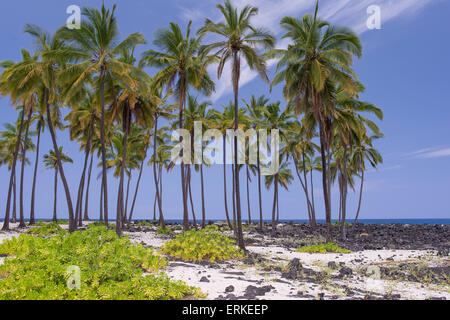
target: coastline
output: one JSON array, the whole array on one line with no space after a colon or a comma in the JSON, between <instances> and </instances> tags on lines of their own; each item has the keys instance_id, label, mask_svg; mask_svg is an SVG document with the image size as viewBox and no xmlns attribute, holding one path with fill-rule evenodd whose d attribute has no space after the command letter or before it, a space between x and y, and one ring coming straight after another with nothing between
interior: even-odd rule
<instances>
[{"instance_id":1,"label":"coastline","mask_svg":"<svg viewBox=\"0 0 450 320\"><path fill-rule=\"evenodd\" d=\"M244 235L248 252L247 257L240 261L228 261L220 263L191 263L168 258L169 264L164 271L171 279L183 281L189 285L197 287L212 300L306 300L323 299L327 300L366 299L400 300L450 299L450 285L449 281L450 263L448 250L450 246L450 225L415 226L411 225L358 225L353 232L350 226L348 234L348 242L336 240L339 246L352 250L352 253L302 253L294 250L303 245L321 242L320 230L313 231L305 224L279 224L277 237L272 237L269 230L262 232L258 231L252 226L245 228ZM157 249L175 236L158 234L156 226L140 226L132 223L124 232L133 242ZM18 230L14 224L11 232L0 232L0 241L20 234L30 228ZM177 234L181 232L179 224L169 223L168 227ZM220 231L231 236L231 231ZM382 241L389 241L384 246ZM397 234L396 240L391 236Z\"/></svg>"}]
</instances>

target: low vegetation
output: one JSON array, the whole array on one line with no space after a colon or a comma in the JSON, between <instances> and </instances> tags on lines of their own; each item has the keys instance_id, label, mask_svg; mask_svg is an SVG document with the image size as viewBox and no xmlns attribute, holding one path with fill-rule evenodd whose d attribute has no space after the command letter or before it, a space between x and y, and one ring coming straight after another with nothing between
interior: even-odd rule
<instances>
[{"instance_id":1,"label":"low vegetation","mask_svg":"<svg viewBox=\"0 0 450 320\"><path fill-rule=\"evenodd\" d=\"M351 251L347 249L339 247L333 243L327 243L325 244L321 244L306 246L301 247L297 249L296 248L296 252L312 253L351 253Z\"/></svg>"},{"instance_id":2,"label":"low vegetation","mask_svg":"<svg viewBox=\"0 0 450 320\"><path fill-rule=\"evenodd\" d=\"M39 224L39 226L31 229L27 231L28 234L32 234L40 236L49 236L57 234L63 234L67 232L57 223L55 222L51 222L53 223L44 224L46 223Z\"/></svg>"},{"instance_id":3,"label":"low vegetation","mask_svg":"<svg viewBox=\"0 0 450 320\"><path fill-rule=\"evenodd\" d=\"M204 229L200 230L191 230L179 235L174 239L165 243L160 251L169 256L187 261L197 262L204 261L212 262L236 259L240 259L244 257L243 252L236 246L234 241L228 237L218 232L218 226L208 226Z\"/></svg>"},{"instance_id":4,"label":"low vegetation","mask_svg":"<svg viewBox=\"0 0 450 320\"><path fill-rule=\"evenodd\" d=\"M134 245L127 237L119 238L114 231L108 230L105 226L92 226L85 231L78 231L70 234L66 233L57 233L53 236L46 238L25 234L10 240L4 240L0 247L0 254L9 256L0 268L0 299L22 300L45 299L57 300L78 299L87 299L91 300L104 299L143 299L148 300L181 299L187 296L202 297L201 293L196 288L190 287L180 281L172 281L163 273L159 271L167 265L167 260L152 250L141 245ZM74 266L80 270L80 289L70 289L67 282L72 280L73 274L67 271L70 266ZM144 277L144 272L150 273Z\"/></svg>"}]
</instances>

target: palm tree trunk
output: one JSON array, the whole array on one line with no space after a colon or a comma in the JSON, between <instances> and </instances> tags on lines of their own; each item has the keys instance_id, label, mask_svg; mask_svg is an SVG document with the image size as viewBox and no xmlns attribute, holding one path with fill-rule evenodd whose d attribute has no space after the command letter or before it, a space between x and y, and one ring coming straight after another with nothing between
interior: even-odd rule
<instances>
[{"instance_id":1,"label":"palm tree trunk","mask_svg":"<svg viewBox=\"0 0 450 320\"><path fill-rule=\"evenodd\" d=\"M125 224L127 222L128 212L128 203L129 197L130 185L132 176L131 171L129 177L128 175L127 188L126 197L124 209L123 220Z\"/></svg>"},{"instance_id":2,"label":"palm tree trunk","mask_svg":"<svg viewBox=\"0 0 450 320\"><path fill-rule=\"evenodd\" d=\"M227 192L226 173L226 137L227 136L223 135L223 161L224 185L224 198L225 212L228 225L230 229L233 229L232 224L231 225L229 214L227 202Z\"/></svg>"},{"instance_id":3,"label":"palm tree trunk","mask_svg":"<svg viewBox=\"0 0 450 320\"><path fill-rule=\"evenodd\" d=\"M181 177L183 208L183 230L185 231L189 230L189 219L188 215L187 194L186 184L185 169L185 165L183 159L184 156L182 148L180 153L181 159ZM179 83L180 83L179 98L179 128L183 130L183 112L185 103L186 95L186 81L184 73L181 73ZM183 138L180 134L180 145L183 141Z\"/></svg>"},{"instance_id":4,"label":"palm tree trunk","mask_svg":"<svg viewBox=\"0 0 450 320\"><path fill-rule=\"evenodd\" d=\"M130 223L132 220L133 214L136 201L139 188L142 175L144 163L145 159L141 162L139 174L138 178L134 195L132 205L130 210L129 221Z\"/></svg>"},{"instance_id":5,"label":"palm tree trunk","mask_svg":"<svg viewBox=\"0 0 450 320\"><path fill-rule=\"evenodd\" d=\"M93 155L92 153L88 172L88 178L86 190L85 206L84 215L84 221L89 221L88 207L88 203L90 184L92 171L93 161Z\"/></svg>"},{"instance_id":6,"label":"palm tree trunk","mask_svg":"<svg viewBox=\"0 0 450 320\"><path fill-rule=\"evenodd\" d=\"M59 169L55 168L54 181L54 205L53 216L52 220L53 222L57 222L57 192L58 174L58 170Z\"/></svg>"},{"instance_id":7,"label":"palm tree trunk","mask_svg":"<svg viewBox=\"0 0 450 320\"><path fill-rule=\"evenodd\" d=\"M29 127L30 125L33 107L31 103L30 108L28 114L26 123L26 127L24 139L23 145L24 144L22 155L21 173L20 180L20 219L19 228L23 228L27 225L25 225L24 216L24 204L23 193L24 173L25 169L26 153L26 144L28 137L29 131Z\"/></svg>"},{"instance_id":8,"label":"palm tree trunk","mask_svg":"<svg viewBox=\"0 0 450 320\"><path fill-rule=\"evenodd\" d=\"M162 208L161 203L161 195L159 189L159 185L158 181L156 163L157 165L157 140L158 120L158 116L155 116L154 136L153 151L153 167L154 179L156 194L156 198L158 203L159 213L159 220L162 227L164 229L165 224L163 216Z\"/></svg>"},{"instance_id":9,"label":"palm tree trunk","mask_svg":"<svg viewBox=\"0 0 450 320\"><path fill-rule=\"evenodd\" d=\"M17 187L17 181L16 174L14 175L13 190L13 207L12 218L12 222L15 223L17 222L17 212L16 208L17 198L17 191L16 193Z\"/></svg>"},{"instance_id":10,"label":"palm tree trunk","mask_svg":"<svg viewBox=\"0 0 450 320\"><path fill-rule=\"evenodd\" d=\"M46 91L46 99L47 119L50 133L52 138L54 150L56 155L58 168L60 177L62 181L64 188L68 207L69 215L69 232L73 232L77 229L76 222L74 219L74 214L72 202L70 192L67 181L65 176L64 171L61 160L61 156L59 150L56 139L56 137L52 121L50 111L50 106L48 102L49 96L48 88Z\"/></svg>"},{"instance_id":11,"label":"palm tree trunk","mask_svg":"<svg viewBox=\"0 0 450 320\"><path fill-rule=\"evenodd\" d=\"M260 161L260 142L259 131L257 134L257 161L258 181L258 187L259 201L260 221L260 228L262 231L263 227L263 220L262 205L262 201L261 182Z\"/></svg>"},{"instance_id":12,"label":"palm tree trunk","mask_svg":"<svg viewBox=\"0 0 450 320\"><path fill-rule=\"evenodd\" d=\"M247 198L248 216L248 225L250 225L252 223L251 218L250 198L249 191L249 180L250 180L249 176L249 172L248 163L246 166L246 180L247 194Z\"/></svg>"},{"instance_id":13,"label":"palm tree trunk","mask_svg":"<svg viewBox=\"0 0 450 320\"><path fill-rule=\"evenodd\" d=\"M363 188L364 182L364 174L365 170L361 170L361 176L360 193L359 198L357 211L354 222L354 226L356 226L358 219L360 211L362 199Z\"/></svg>"},{"instance_id":14,"label":"palm tree trunk","mask_svg":"<svg viewBox=\"0 0 450 320\"><path fill-rule=\"evenodd\" d=\"M234 149L235 179L235 186L236 184L235 192L236 204L237 226L237 237L238 245L241 249L245 251L245 246L243 237L242 226L241 206L240 195L239 171L238 160L238 142L236 134L234 136ZM233 67L234 90L235 106L234 110L235 118L235 133L237 133L239 126L238 112L239 108L238 101L239 103L239 90L240 68L240 63L239 52L235 50L234 52Z\"/></svg>"},{"instance_id":15,"label":"palm tree trunk","mask_svg":"<svg viewBox=\"0 0 450 320\"><path fill-rule=\"evenodd\" d=\"M161 208L163 208L162 204L163 194L162 174L162 166L160 163L158 179L159 181L160 199L161 210L164 210ZM162 215L161 218L161 226L164 230L165 228L165 222L164 215Z\"/></svg>"},{"instance_id":16,"label":"palm tree trunk","mask_svg":"<svg viewBox=\"0 0 450 320\"><path fill-rule=\"evenodd\" d=\"M325 144L326 146L325 140L322 122L323 121L319 120L320 142L321 155L323 171L322 169L322 179L325 207L327 230L326 242L331 242L331 209L329 201L330 200L329 196L328 179L328 163L326 154L325 149Z\"/></svg>"},{"instance_id":17,"label":"palm tree trunk","mask_svg":"<svg viewBox=\"0 0 450 320\"><path fill-rule=\"evenodd\" d=\"M278 225L280 220L279 209L279 190L277 190L277 223Z\"/></svg>"},{"instance_id":18,"label":"palm tree trunk","mask_svg":"<svg viewBox=\"0 0 450 320\"><path fill-rule=\"evenodd\" d=\"M202 228L205 228L206 224L206 219L205 204L204 185L203 165L203 162L200 166L201 182L201 189L202 207Z\"/></svg>"},{"instance_id":19,"label":"palm tree trunk","mask_svg":"<svg viewBox=\"0 0 450 320\"><path fill-rule=\"evenodd\" d=\"M10 179L9 184L7 200L5 214L4 223L2 229L2 230L7 231L9 230L10 213L11 199L11 195L13 186L13 182L15 175L15 169L18 155L21 138L22 131L23 127L24 119L25 112L22 109L19 131L17 140L14 153L13 162L11 169Z\"/></svg>"},{"instance_id":20,"label":"palm tree trunk","mask_svg":"<svg viewBox=\"0 0 450 320\"><path fill-rule=\"evenodd\" d=\"M99 219L100 221L104 221L103 207L104 201L103 202L104 188L103 183L101 183L101 187L100 200L100 215Z\"/></svg>"},{"instance_id":21,"label":"palm tree trunk","mask_svg":"<svg viewBox=\"0 0 450 320\"><path fill-rule=\"evenodd\" d=\"M37 136L36 154L34 170L32 187L31 202L30 216L30 220L29 224L34 226L35 222L35 193L37 177L37 172L39 161L40 140L41 132L41 125L39 121L37 128L38 138Z\"/></svg>"},{"instance_id":22,"label":"palm tree trunk","mask_svg":"<svg viewBox=\"0 0 450 320\"><path fill-rule=\"evenodd\" d=\"M274 196L272 214L272 236L275 236L276 234L276 206L277 198L278 174L275 174L274 181Z\"/></svg>"},{"instance_id":23,"label":"palm tree trunk","mask_svg":"<svg viewBox=\"0 0 450 320\"><path fill-rule=\"evenodd\" d=\"M79 226L82 226L82 208L84 189L85 179L88 162L89 158L91 141L92 140L94 120L92 119L90 124L88 140L86 144L85 151L85 157L83 169L79 184L77 200L76 209L76 216L78 219Z\"/></svg>"},{"instance_id":24,"label":"palm tree trunk","mask_svg":"<svg viewBox=\"0 0 450 320\"><path fill-rule=\"evenodd\" d=\"M105 134L105 109L104 96L105 74L105 67L102 65L100 73L100 88L101 110L100 137L101 148L102 160L102 177L103 195L103 199L104 221L107 227L109 222L108 207L108 201L107 170L106 157Z\"/></svg>"},{"instance_id":25,"label":"palm tree trunk","mask_svg":"<svg viewBox=\"0 0 450 320\"><path fill-rule=\"evenodd\" d=\"M190 201L193 218L194 227L197 228L197 223L196 218L193 201L192 195L191 180L191 165L188 165L188 190Z\"/></svg>"},{"instance_id":26,"label":"palm tree trunk","mask_svg":"<svg viewBox=\"0 0 450 320\"><path fill-rule=\"evenodd\" d=\"M341 236L344 241L346 238L346 218L347 188L348 184L347 171L347 149L344 145L343 164L343 178L342 185L343 183L342 194L342 211L341 232Z\"/></svg>"},{"instance_id":27,"label":"palm tree trunk","mask_svg":"<svg viewBox=\"0 0 450 320\"><path fill-rule=\"evenodd\" d=\"M311 215L313 224L313 226L316 226L315 206L314 196L314 192L313 175L313 170L312 168L310 174L311 192L311 199L312 211Z\"/></svg>"},{"instance_id":28,"label":"palm tree trunk","mask_svg":"<svg viewBox=\"0 0 450 320\"><path fill-rule=\"evenodd\" d=\"M128 105L125 114L125 119L122 120L125 121L125 131L123 145L122 161L121 166L119 186L118 197L117 201L116 222L116 233L120 236L122 228L123 217L124 207L124 176L127 163L127 154L128 136L130 124L130 111Z\"/></svg>"},{"instance_id":29,"label":"palm tree trunk","mask_svg":"<svg viewBox=\"0 0 450 320\"><path fill-rule=\"evenodd\" d=\"M237 239L237 234L236 215L236 210L235 191L235 176L234 163L232 166L232 186L233 202L233 230L236 237Z\"/></svg>"}]
</instances>

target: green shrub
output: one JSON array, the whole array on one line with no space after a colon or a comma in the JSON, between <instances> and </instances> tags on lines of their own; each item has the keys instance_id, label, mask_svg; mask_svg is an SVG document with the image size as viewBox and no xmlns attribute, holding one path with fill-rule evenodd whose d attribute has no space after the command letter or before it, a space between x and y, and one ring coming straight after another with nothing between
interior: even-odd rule
<instances>
[{"instance_id":1,"label":"green shrub","mask_svg":"<svg viewBox=\"0 0 450 320\"><path fill-rule=\"evenodd\" d=\"M172 281L163 273L157 273L167 265L167 260L149 248L132 244L128 237L119 238L114 231L108 229L104 226L96 226L92 225L85 231L77 231L71 234L65 234L59 233L49 239L25 234L9 240L4 240L0 247L0 253L9 256L0 267L0 299L15 300L45 299L55 300L78 299L180 299L187 296L202 297L201 293L196 288L190 287L179 281ZM70 275L66 273L69 266L76 266L80 268L81 274L81 290L75 290L68 289L67 282ZM152 274L144 277L144 271Z\"/></svg>"},{"instance_id":2,"label":"green shrub","mask_svg":"<svg viewBox=\"0 0 450 320\"><path fill-rule=\"evenodd\" d=\"M167 255L187 261L192 261L196 262L201 261L207 261L212 262L243 258L244 254L234 243L234 241L218 232L218 226L207 226L206 228L198 231L194 230L187 231L183 234L179 235L174 239L165 243L161 249L161 252Z\"/></svg>"},{"instance_id":3,"label":"green shrub","mask_svg":"<svg viewBox=\"0 0 450 320\"><path fill-rule=\"evenodd\" d=\"M341 222L337 221L333 223L332 226L341 226ZM345 225L349 227L353 225L352 224L348 222L345 222Z\"/></svg>"},{"instance_id":4,"label":"green shrub","mask_svg":"<svg viewBox=\"0 0 450 320\"><path fill-rule=\"evenodd\" d=\"M166 227L167 228L163 228L160 226L158 226L158 228L156 232L157 234L164 235L173 235L176 233L170 229Z\"/></svg>"},{"instance_id":5,"label":"green shrub","mask_svg":"<svg viewBox=\"0 0 450 320\"><path fill-rule=\"evenodd\" d=\"M306 246L301 247L297 249L296 248L296 252L317 253L328 253L326 252L335 253L351 253L351 251L347 249L343 248L341 248L333 243L325 243L327 244L322 244Z\"/></svg>"},{"instance_id":6,"label":"green shrub","mask_svg":"<svg viewBox=\"0 0 450 320\"><path fill-rule=\"evenodd\" d=\"M145 221L140 221L136 224L139 226L153 226L153 223L152 223L148 221L144 220Z\"/></svg>"},{"instance_id":7,"label":"green shrub","mask_svg":"<svg viewBox=\"0 0 450 320\"><path fill-rule=\"evenodd\" d=\"M53 223L44 224L35 228L30 229L25 233L32 234L42 236L51 236L56 234L65 233L67 232L57 223L55 222L51 222Z\"/></svg>"}]
</instances>

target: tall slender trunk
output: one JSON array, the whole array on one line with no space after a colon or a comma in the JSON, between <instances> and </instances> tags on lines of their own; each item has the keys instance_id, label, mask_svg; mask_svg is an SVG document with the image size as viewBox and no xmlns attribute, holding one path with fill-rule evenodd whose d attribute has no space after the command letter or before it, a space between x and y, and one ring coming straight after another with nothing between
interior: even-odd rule
<instances>
[{"instance_id":1,"label":"tall slender trunk","mask_svg":"<svg viewBox=\"0 0 450 320\"><path fill-rule=\"evenodd\" d=\"M57 164L60 177L62 181L66 197L69 214L69 232L74 232L77 228L76 222L74 219L74 212L70 192L68 185L63 168L60 154L56 139L56 137L52 121L50 111L50 104L48 103L49 95L48 89L46 89L46 100L47 118L49 130L51 134L54 149L57 160Z\"/></svg>"},{"instance_id":2,"label":"tall slender trunk","mask_svg":"<svg viewBox=\"0 0 450 320\"><path fill-rule=\"evenodd\" d=\"M37 130L38 138L37 136L36 154L34 170L32 188L30 211L30 220L29 224L32 225L36 224L35 223L35 193L37 177L37 172L39 161L40 140L41 132L41 123L39 122L37 126Z\"/></svg>"},{"instance_id":3,"label":"tall slender trunk","mask_svg":"<svg viewBox=\"0 0 450 320\"><path fill-rule=\"evenodd\" d=\"M240 195L239 171L238 160L238 143L237 136L238 135L234 134L234 148L235 178L235 186L236 184L235 192L236 204L237 226L237 238L238 244L241 249L245 251L245 246L243 237L242 226L241 204ZM239 98L239 90L240 68L240 61L239 52L235 50L234 53L233 65L234 83L234 90L235 106L234 110L235 118L235 134L239 128L239 121L238 116L239 104L238 106Z\"/></svg>"},{"instance_id":4,"label":"tall slender trunk","mask_svg":"<svg viewBox=\"0 0 450 320\"><path fill-rule=\"evenodd\" d=\"M202 164L200 164L201 183L201 189L202 207L202 228L205 228L206 224L206 220L205 203L204 186L204 182L203 165L203 161L202 159Z\"/></svg>"},{"instance_id":5,"label":"tall slender trunk","mask_svg":"<svg viewBox=\"0 0 450 320\"><path fill-rule=\"evenodd\" d=\"M278 225L280 221L279 208L279 190L277 190L277 223Z\"/></svg>"},{"instance_id":6,"label":"tall slender trunk","mask_svg":"<svg viewBox=\"0 0 450 320\"><path fill-rule=\"evenodd\" d=\"M298 167L298 162L296 158L294 156L293 158L294 162L297 176L298 177L300 182L306 198L307 204L308 215L311 226L312 224L312 217L311 210L312 212L311 206L312 208L311 203L309 197L308 189L306 188L305 184L307 184L307 181L304 182L301 177ZM305 168L302 169L305 170Z\"/></svg>"},{"instance_id":7,"label":"tall slender trunk","mask_svg":"<svg viewBox=\"0 0 450 320\"><path fill-rule=\"evenodd\" d=\"M88 172L88 178L86 190L85 201L84 220L84 221L88 221L90 220L88 212L88 205L89 193L91 177L92 173L93 159L93 155L92 153Z\"/></svg>"},{"instance_id":8,"label":"tall slender trunk","mask_svg":"<svg viewBox=\"0 0 450 320\"><path fill-rule=\"evenodd\" d=\"M234 163L232 166L232 185L233 203L233 230L236 237L237 239L237 233L236 214L236 208L235 185L235 176Z\"/></svg>"},{"instance_id":9,"label":"tall slender trunk","mask_svg":"<svg viewBox=\"0 0 450 320\"><path fill-rule=\"evenodd\" d=\"M260 221L260 228L262 231L263 227L263 222L262 203L262 199L261 184L261 180L260 161L260 141L259 132L257 132L257 161L258 181L258 187L259 201Z\"/></svg>"},{"instance_id":10,"label":"tall slender trunk","mask_svg":"<svg viewBox=\"0 0 450 320\"><path fill-rule=\"evenodd\" d=\"M26 151L26 143L28 138L30 122L31 122L31 118L33 110L33 106L31 102L27 118L26 124L26 128L25 133L23 145L24 145L22 155L21 171L20 178L20 219L19 228L23 228L26 227L24 219L24 202L23 193L24 173L25 169Z\"/></svg>"},{"instance_id":11,"label":"tall slender trunk","mask_svg":"<svg viewBox=\"0 0 450 320\"><path fill-rule=\"evenodd\" d=\"M153 222L156 222L156 213L157 199L156 192L155 194L153 208Z\"/></svg>"},{"instance_id":12,"label":"tall slender trunk","mask_svg":"<svg viewBox=\"0 0 450 320\"><path fill-rule=\"evenodd\" d=\"M191 207L193 218L194 227L197 228L197 223L196 218L193 201L192 195L191 180L191 165L188 165L188 180L187 178L188 186L188 191Z\"/></svg>"},{"instance_id":13,"label":"tall slender trunk","mask_svg":"<svg viewBox=\"0 0 450 320\"><path fill-rule=\"evenodd\" d=\"M127 164L127 159L128 136L130 125L130 116L131 118L129 106L127 106L127 110L125 112L125 118L121 121L125 121L125 128L123 144L123 148L121 168L118 195L117 201L116 222L116 232L119 236L121 233L123 220L124 204L124 192L123 194L124 186L124 176Z\"/></svg>"},{"instance_id":14,"label":"tall slender trunk","mask_svg":"<svg viewBox=\"0 0 450 320\"><path fill-rule=\"evenodd\" d=\"M57 193L58 175L58 170L59 169L55 168L54 181L54 205L53 216L52 220L53 222L57 222Z\"/></svg>"},{"instance_id":15,"label":"tall slender trunk","mask_svg":"<svg viewBox=\"0 0 450 320\"><path fill-rule=\"evenodd\" d=\"M186 178L185 175L185 165L183 159L184 156L183 149L181 149L181 177L183 208L183 230L185 231L189 230L189 222L187 200ZM179 81L180 85L179 96L180 96L179 101L179 128L183 130L183 112L185 103L186 95L186 81L185 76L183 72L181 72ZM184 139L180 134L180 145Z\"/></svg>"},{"instance_id":16,"label":"tall slender trunk","mask_svg":"<svg viewBox=\"0 0 450 320\"><path fill-rule=\"evenodd\" d=\"M130 223L132 220L133 214L136 201L139 188L142 175L144 163L145 160L142 160L140 167L139 175L138 178L134 195L131 208L130 210L129 221Z\"/></svg>"},{"instance_id":17,"label":"tall slender trunk","mask_svg":"<svg viewBox=\"0 0 450 320\"><path fill-rule=\"evenodd\" d=\"M342 211L341 232L341 236L344 241L346 238L346 215L347 193L348 184L347 169L347 149L348 148L344 147L343 162L343 167L342 196Z\"/></svg>"},{"instance_id":18,"label":"tall slender trunk","mask_svg":"<svg viewBox=\"0 0 450 320\"><path fill-rule=\"evenodd\" d=\"M104 217L103 208L104 200L103 202L104 188L103 183L101 183L101 187L100 200L100 218L99 216L100 221L105 221Z\"/></svg>"},{"instance_id":19,"label":"tall slender trunk","mask_svg":"<svg viewBox=\"0 0 450 320\"><path fill-rule=\"evenodd\" d=\"M356 226L358 219L360 211L362 199L363 188L364 182L364 174L365 170L363 168L361 171L361 176L360 193L359 198L357 211L354 222L354 226Z\"/></svg>"},{"instance_id":20,"label":"tall slender trunk","mask_svg":"<svg viewBox=\"0 0 450 320\"><path fill-rule=\"evenodd\" d=\"M17 212L16 208L17 200L17 180L16 174L14 175L13 188L13 207L12 218L12 222L15 223L17 222Z\"/></svg>"},{"instance_id":21,"label":"tall slender trunk","mask_svg":"<svg viewBox=\"0 0 450 320\"><path fill-rule=\"evenodd\" d=\"M100 89L101 111L100 136L101 149L102 161L102 175L103 197L103 212L105 225L108 226L109 222L108 205L108 196L107 173L106 155L105 136L105 109L104 96L105 74L105 67L102 65L100 73Z\"/></svg>"},{"instance_id":22,"label":"tall slender trunk","mask_svg":"<svg viewBox=\"0 0 450 320\"><path fill-rule=\"evenodd\" d=\"M276 234L276 207L278 192L278 174L275 174L274 181L274 196L272 212L272 236L275 236Z\"/></svg>"},{"instance_id":23,"label":"tall slender trunk","mask_svg":"<svg viewBox=\"0 0 450 320\"><path fill-rule=\"evenodd\" d=\"M128 204L129 196L130 186L132 175L130 170L130 175L128 176L127 187L126 197L124 209L123 218L124 223L128 222L127 221L128 213Z\"/></svg>"},{"instance_id":24,"label":"tall slender trunk","mask_svg":"<svg viewBox=\"0 0 450 320\"><path fill-rule=\"evenodd\" d=\"M248 164L246 164L246 176L247 198L248 216L248 224L250 225L252 223L251 218L250 198L249 191L249 182L250 178L249 175L249 171Z\"/></svg>"},{"instance_id":25,"label":"tall slender trunk","mask_svg":"<svg viewBox=\"0 0 450 320\"><path fill-rule=\"evenodd\" d=\"M158 177L159 183L160 196L161 204L161 211L163 207L163 205L162 207L163 199L163 189L162 176L163 178L162 171L162 165L160 165L159 168L159 173ZM165 224L164 215L162 215L161 220L162 218L161 226L164 230L165 227Z\"/></svg>"},{"instance_id":26,"label":"tall slender trunk","mask_svg":"<svg viewBox=\"0 0 450 320\"><path fill-rule=\"evenodd\" d=\"M82 173L79 184L78 191L76 209L76 217L78 220L79 226L82 226L82 208L84 189L85 180L86 172L88 164L91 145L91 143L93 132L94 119L91 119L91 122L89 128L88 140L86 144L85 151L85 158Z\"/></svg>"},{"instance_id":27,"label":"tall slender trunk","mask_svg":"<svg viewBox=\"0 0 450 320\"><path fill-rule=\"evenodd\" d=\"M225 212L228 225L230 229L233 229L232 224L231 225L229 214L227 200L227 192L226 173L226 137L224 133L223 138L223 166L224 180L223 178L224 184L224 198Z\"/></svg>"},{"instance_id":28,"label":"tall slender trunk","mask_svg":"<svg viewBox=\"0 0 450 320\"><path fill-rule=\"evenodd\" d=\"M17 140L14 153L13 162L11 169L10 179L9 184L7 200L5 214L4 222L3 225L2 230L6 231L9 230L10 213L11 199L11 195L14 181L16 164L18 155L22 132L24 120L25 113L22 109L19 131Z\"/></svg>"},{"instance_id":29,"label":"tall slender trunk","mask_svg":"<svg viewBox=\"0 0 450 320\"><path fill-rule=\"evenodd\" d=\"M158 120L158 116L155 116L154 138L153 149L153 167L154 179L156 194L156 198L158 203L159 213L159 220L162 228L166 227L165 226L165 223L162 210L161 199L157 174L157 167L156 169L157 161L157 140Z\"/></svg>"},{"instance_id":30,"label":"tall slender trunk","mask_svg":"<svg viewBox=\"0 0 450 320\"><path fill-rule=\"evenodd\" d=\"M313 175L313 169L311 168L310 176L311 192L311 197L312 213L312 217L313 225L316 226L316 222L315 207L314 192Z\"/></svg>"}]
</instances>

